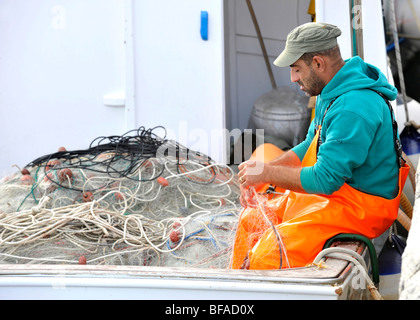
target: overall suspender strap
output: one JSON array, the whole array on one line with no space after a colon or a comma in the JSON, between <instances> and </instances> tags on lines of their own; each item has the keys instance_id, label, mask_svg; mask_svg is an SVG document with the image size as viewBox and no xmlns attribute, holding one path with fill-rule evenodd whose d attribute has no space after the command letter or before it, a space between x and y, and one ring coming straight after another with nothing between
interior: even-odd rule
<instances>
[{"instance_id":1,"label":"overall suspender strap","mask_svg":"<svg viewBox=\"0 0 420 320\"><path fill-rule=\"evenodd\" d=\"M402 156L402 146L400 141L398 137L398 125L396 121L394 116L393 109L389 101L385 95L375 90L371 89L373 91L380 95L385 101L388 106L390 111L393 129L394 143L394 147L396 151L397 155L397 160L398 168L401 168L402 164L401 164L403 160L405 163L405 159Z\"/></svg>"},{"instance_id":2,"label":"overall suspender strap","mask_svg":"<svg viewBox=\"0 0 420 320\"><path fill-rule=\"evenodd\" d=\"M325 111L321 120L321 121L320 125L316 126L315 131L315 135L316 133L316 131L319 130L318 140L317 144L316 153L317 155L318 153L319 148L322 143L321 134L321 130L323 122L327 112L335 101L339 96L338 96L331 100L331 101Z\"/></svg>"},{"instance_id":3,"label":"overall suspender strap","mask_svg":"<svg viewBox=\"0 0 420 320\"><path fill-rule=\"evenodd\" d=\"M402 164L402 161L406 162L405 161L405 160L402 156L402 146L400 141L398 137L398 125L395 119L393 109L389 101L385 95L378 91L371 89L369 89L375 92L382 97L388 106L390 112L393 130L394 150L395 148L396 152L398 168L401 168ZM321 120L321 124L317 126L315 130L319 129L321 131L323 122L327 112L335 101L339 96L338 96L333 99L332 99L324 113L324 114ZM317 154L321 143L322 145L321 133L320 131L319 134L317 148Z\"/></svg>"}]
</instances>

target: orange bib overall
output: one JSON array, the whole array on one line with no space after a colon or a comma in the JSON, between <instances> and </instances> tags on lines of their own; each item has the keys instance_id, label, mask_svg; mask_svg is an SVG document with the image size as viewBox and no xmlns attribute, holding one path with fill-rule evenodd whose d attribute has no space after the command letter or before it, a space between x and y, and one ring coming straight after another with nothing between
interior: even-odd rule
<instances>
[{"instance_id":1,"label":"orange bib overall","mask_svg":"<svg viewBox=\"0 0 420 320\"><path fill-rule=\"evenodd\" d=\"M330 195L320 195L301 193L291 191L270 200L266 198L262 206L256 208L246 207L241 212L235 239L231 264L231 268L238 269L243 265L244 259L248 254L249 264L249 269L275 269L291 267L301 267L311 263L321 250L328 239L340 233L351 233L363 235L371 239L379 236L389 228L397 217L401 193L410 167L403 162L399 171L399 191L397 196L390 200L358 191L346 183L337 191ZM319 128L302 162L302 166L313 166L317 160L318 137L320 133ZM279 155L283 152L278 148ZM279 245L283 248L280 252Z\"/></svg>"}]
</instances>

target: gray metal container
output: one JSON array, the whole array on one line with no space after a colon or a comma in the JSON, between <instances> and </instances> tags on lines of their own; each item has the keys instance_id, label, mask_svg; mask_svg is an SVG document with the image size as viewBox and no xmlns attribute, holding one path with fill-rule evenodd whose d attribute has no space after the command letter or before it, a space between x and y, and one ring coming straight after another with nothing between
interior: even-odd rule
<instances>
[{"instance_id":1,"label":"gray metal container","mask_svg":"<svg viewBox=\"0 0 420 320\"><path fill-rule=\"evenodd\" d=\"M250 125L255 129L264 129L264 134L282 139L292 147L303 141L305 139L311 119L311 111L308 107L309 98L295 90L288 87L279 87L265 94L258 98L253 107L250 121Z\"/></svg>"}]
</instances>

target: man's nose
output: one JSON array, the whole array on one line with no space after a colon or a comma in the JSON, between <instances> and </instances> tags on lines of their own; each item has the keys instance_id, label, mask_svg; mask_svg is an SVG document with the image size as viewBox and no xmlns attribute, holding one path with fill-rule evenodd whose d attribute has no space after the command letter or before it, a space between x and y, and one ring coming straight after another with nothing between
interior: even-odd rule
<instances>
[{"instance_id":1,"label":"man's nose","mask_svg":"<svg viewBox=\"0 0 420 320\"><path fill-rule=\"evenodd\" d=\"M291 78L291 82L293 82L293 83L298 81L299 79L299 78L296 73L296 71L295 73L292 69L290 72Z\"/></svg>"}]
</instances>

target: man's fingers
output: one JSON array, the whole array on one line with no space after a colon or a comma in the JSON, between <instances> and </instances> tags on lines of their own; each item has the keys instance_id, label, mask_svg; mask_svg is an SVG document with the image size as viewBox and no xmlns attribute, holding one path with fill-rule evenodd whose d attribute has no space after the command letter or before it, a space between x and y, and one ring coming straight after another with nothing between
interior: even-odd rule
<instances>
[{"instance_id":1,"label":"man's fingers","mask_svg":"<svg viewBox=\"0 0 420 320\"><path fill-rule=\"evenodd\" d=\"M248 160L246 161L241 163L238 167L239 170L242 170L244 167L249 166L255 166L256 161L254 160Z\"/></svg>"}]
</instances>

